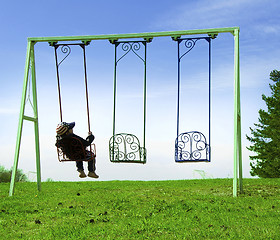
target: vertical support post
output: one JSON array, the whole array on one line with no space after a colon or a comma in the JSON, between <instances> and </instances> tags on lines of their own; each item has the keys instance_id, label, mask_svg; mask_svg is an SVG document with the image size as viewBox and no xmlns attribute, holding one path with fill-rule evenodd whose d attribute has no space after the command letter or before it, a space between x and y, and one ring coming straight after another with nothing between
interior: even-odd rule
<instances>
[{"instance_id":1,"label":"vertical support post","mask_svg":"<svg viewBox=\"0 0 280 240\"><path fill-rule=\"evenodd\" d=\"M18 127L16 145L15 153L14 157L14 161L11 179L10 185L9 196L12 196L14 192L15 179L18 165L18 161L20 148L22 132L23 122L24 112L25 106L25 102L27 91L28 80L30 64L31 48L31 43L32 42L28 41L26 59L25 68L24 79L22 95L21 104L20 110Z\"/></svg>"},{"instance_id":2,"label":"vertical support post","mask_svg":"<svg viewBox=\"0 0 280 240\"><path fill-rule=\"evenodd\" d=\"M35 61L34 48L35 42L29 41L28 40L27 51L25 69L22 95L20 112L17 136L16 147L15 151L14 162L11 179L10 186L9 196L13 196L14 192L15 181L18 164L20 148L22 133L23 124L23 120L26 120L34 122L35 139L36 157L37 181L37 185L39 192L41 189L41 182L40 159L39 139L38 120L38 114L37 99L36 84ZM26 102L27 88L29 77L30 69L31 71L32 85L33 107L34 117L29 117L24 115Z\"/></svg>"},{"instance_id":3,"label":"vertical support post","mask_svg":"<svg viewBox=\"0 0 280 240\"><path fill-rule=\"evenodd\" d=\"M36 158L36 162L37 182L37 187L38 191L41 191L41 176L40 157L39 138L39 134L38 117L38 113L37 94L36 81L35 62L35 57L34 48L35 42L32 42L31 49L31 66L32 86L33 102L34 120L34 124L35 140Z\"/></svg>"},{"instance_id":4,"label":"vertical support post","mask_svg":"<svg viewBox=\"0 0 280 240\"><path fill-rule=\"evenodd\" d=\"M233 196L235 197L237 196L238 188L238 176L239 178L239 187L240 193L243 193L242 169L242 160L241 137L241 118L240 95L240 67L239 40L239 29L235 29L234 32L234 50L235 54L234 65L234 167L233 190Z\"/></svg>"}]
</instances>

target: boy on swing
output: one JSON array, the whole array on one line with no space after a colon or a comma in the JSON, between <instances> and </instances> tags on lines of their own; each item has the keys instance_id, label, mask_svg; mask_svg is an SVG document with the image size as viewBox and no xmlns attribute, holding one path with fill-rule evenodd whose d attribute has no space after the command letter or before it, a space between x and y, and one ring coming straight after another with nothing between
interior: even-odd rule
<instances>
[{"instance_id":1,"label":"boy on swing","mask_svg":"<svg viewBox=\"0 0 280 240\"><path fill-rule=\"evenodd\" d=\"M92 156L93 153L87 150L86 151L86 147L90 146L95 138L90 131L88 136L85 140L79 136L78 136L73 133L73 129L75 125L75 122L68 123L64 122L60 122L62 123L59 123L56 129L57 136L56 137L56 147L61 148L66 142L66 144L70 142L71 138L79 139L80 143L81 142L87 157L89 157L93 159L89 161L88 162L88 172L89 170L88 176L94 178L99 178L99 177L95 172L96 169L95 164L95 156ZM83 161L76 161L76 166L79 173L79 177L81 178L85 178L86 176L83 166ZM71 146L66 146L66 149L64 149L63 153L67 156L71 155L67 152L67 149L71 148Z\"/></svg>"}]
</instances>

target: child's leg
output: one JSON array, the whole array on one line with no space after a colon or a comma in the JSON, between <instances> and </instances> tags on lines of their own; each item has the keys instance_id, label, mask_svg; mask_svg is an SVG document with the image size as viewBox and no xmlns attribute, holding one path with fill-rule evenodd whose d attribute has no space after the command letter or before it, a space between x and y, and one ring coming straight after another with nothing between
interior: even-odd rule
<instances>
[{"instance_id":1,"label":"child's leg","mask_svg":"<svg viewBox=\"0 0 280 240\"><path fill-rule=\"evenodd\" d=\"M83 171L84 170L83 167L83 161L76 161L77 172L78 171Z\"/></svg>"},{"instance_id":2,"label":"child's leg","mask_svg":"<svg viewBox=\"0 0 280 240\"><path fill-rule=\"evenodd\" d=\"M95 158L93 160L89 161L88 162L88 171L91 172L95 172L96 168L95 163Z\"/></svg>"},{"instance_id":3,"label":"child's leg","mask_svg":"<svg viewBox=\"0 0 280 240\"><path fill-rule=\"evenodd\" d=\"M96 169L95 164L95 157L94 157L92 152L86 150L86 154L88 158L92 158L93 156L93 160L89 161L88 162L88 171L91 172L95 172Z\"/></svg>"}]
</instances>

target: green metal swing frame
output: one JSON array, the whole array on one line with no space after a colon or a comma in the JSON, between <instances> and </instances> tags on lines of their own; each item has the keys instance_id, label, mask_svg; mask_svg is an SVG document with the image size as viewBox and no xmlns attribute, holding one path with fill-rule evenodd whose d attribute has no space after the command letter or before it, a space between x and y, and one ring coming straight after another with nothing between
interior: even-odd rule
<instances>
[{"instance_id":1,"label":"green metal swing frame","mask_svg":"<svg viewBox=\"0 0 280 240\"><path fill-rule=\"evenodd\" d=\"M198 29L194 30L173 31L159 32L141 33L121 34L99 35L79 36L44 37L34 37L28 38L27 50L25 68L22 94L20 110L18 127L12 174L10 185L9 196L14 195L15 179L18 166L19 157L22 134L23 126L23 121L29 121L34 123L35 145L36 159L37 187L38 191L41 191L41 178L40 155L39 137L38 114L35 63L35 49L34 47L36 43L43 42L50 43L48 42L71 41L88 41L103 40L116 41L120 39L151 39L157 37L166 37L177 38L186 35L196 35L200 34L215 35L221 33L231 33L234 37L234 153L234 162L233 166L234 170L233 183L233 195L235 198L238 194L238 184L239 186L239 192L243 194L242 167L242 158L241 135L241 114L240 91L240 68L239 45L239 34L240 30L239 27L230 27L228 28ZM29 116L25 115L25 109L27 101L27 92L29 77L31 77L30 83L31 82L33 105L32 103L33 112L33 116Z\"/></svg>"}]
</instances>

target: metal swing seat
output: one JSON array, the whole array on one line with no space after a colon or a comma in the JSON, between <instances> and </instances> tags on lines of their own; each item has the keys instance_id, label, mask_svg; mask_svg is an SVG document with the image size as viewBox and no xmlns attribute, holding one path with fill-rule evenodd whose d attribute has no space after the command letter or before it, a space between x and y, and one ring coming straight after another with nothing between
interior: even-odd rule
<instances>
[{"instance_id":1,"label":"metal swing seat","mask_svg":"<svg viewBox=\"0 0 280 240\"><path fill-rule=\"evenodd\" d=\"M57 153L59 162L74 161L90 161L96 159L96 147L94 143L87 147L82 144L81 140L73 136L69 137L65 137L60 139L57 148ZM60 121L63 122L62 114L61 91L60 87L59 68L60 64L68 57L71 52L70 45L75 46L79 46L83 49L84 69L84 76L86 95L87 111L88 127L88 131L90 134L90 127L89 106L88 93L87 80L86 61L85 46L89 45L90 41L83 41L82 43L64 44L57 44L57 42L49 42L50 46L54 46L55 56L56 67L57 79L58 93L59 97L60 117ZM58 64L57 49L61 46L61 52L66 55Z\"/></svg>"},{"instance_id":2,"label":"metal swing seat","mask_svg":"<svg viewBox=\"0 0 280 240\"><path fill-rule=\"evenodd\" d=\"M178 135L175 141L175 161L178 162L187 162L185 161L191 162L206 161L210 161L209 159L210 147L208 143L207 142L206 138L201 132L195 131L191 131L189 132L185 132Z\"/></svg>"},{"instance_id":3,"label":"metal swing seat","mask_svg":"<svg viewBox=\"0 0 280 240\"><path fill-rule=\"evenodd\" d=\"M91 144L91 147L89 147L85 148L82 143L78 138L74 137L69 137L71 138L63 138L60 142L59 147L57 147L57 150L58 158L60 162L65 161L90 161L96 158L96 151L95 144Z\"/></svg>"},{"instance_id":4,"label":"metal swing seat","mask_svg":"<svg viewBox=\"0 0 280 240\"><path fill-rule=\"evenodd\" d=\"M116 162L137 163L145 163L146 161L146 148L140 146L140 142L138 138L134 135L132 134L123 133L119 133L112 136L109 141L110 157L111 162Z\"/></svg>"},{"instance_id":5,"label":"metal swing seat","mask_svg":"<svg viewBox=\"0 0 280 240\"><path fill-rule=\"evenodd\" d=\"M109 41L115 46L115 55L114 78L114 95L113 118L113 135L109 141L109 151L110 161L116 163L139 163L146 164L146 154L147 154L145 146L146 117L146 55L147 43L151 42L152 39L145 39L142 41L123 41L113 40ZM126 56L130 52L134 53L144 64L144 104L143 109L144 113L143 141L143 147L140 146L140 142L138 138L134 134L128 133L116 133L116 129L115 125L116 119L116 96L117 74L117 66L118 62ZM121 44L121 49L124 53L117 59L117 49ZM144 46L144 57L142 58L138 52L142 45Z\"/></svg>"},{"instance_id":6,"label":"metal swing seat","mask_svg":"<svg viewBox=\"0 0 280 240\"><path fill-rule=\"evenodd\" d=\"M187 38L183 38L177 37L172 40L177 41L178 45L178 87L177 110L177 136L175 140L175 162L210 162L211 160L210 148L211 118L211 71L211 38L213 39L217 36L215 35L207 37ZM180 102L180 67L181 59L188 53L193 49L197 41L203 39L207 41L209 45L209 63L208 68L209 72L208 79L208 116L209 120L208 124L209 138L209 143L204 134L198 131L190 131L179 133L179 124ZM181 53L180 50L180 44L183 43L187 49L185 52Z\"/></svg>"}]
</instances>

